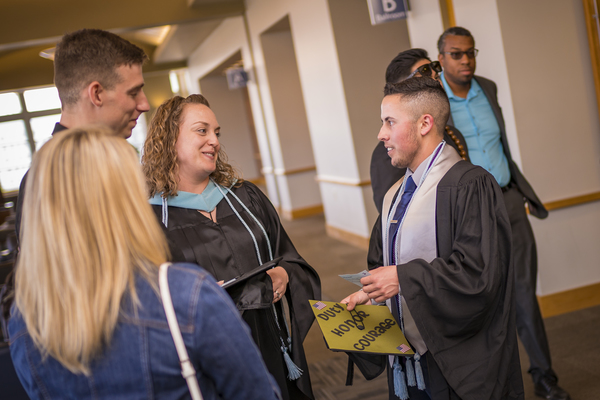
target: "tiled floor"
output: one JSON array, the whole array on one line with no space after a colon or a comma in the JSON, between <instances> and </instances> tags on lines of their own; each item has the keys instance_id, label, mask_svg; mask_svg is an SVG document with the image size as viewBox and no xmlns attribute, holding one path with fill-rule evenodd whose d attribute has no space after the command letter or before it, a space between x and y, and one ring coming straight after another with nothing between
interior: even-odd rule
<instances>
[{"instance_id":1,"label":"tiled floor","mask_svg":"<svg viewBox=\"0 0 600 400\"><path fill-rule=\"evenodd\" d=\"M570 392L572 400L595 400L600 398L600 306L550 318L545 321L553 358L553 366L559 377L561 386ZM356 286L338 277L339 274L358 272L366 268L366 251L331 238L326 235L323 215L292 221L284 221L284 225L300 254L317 270L321 277L323 299L337 301L356 290ZM345 354L330 352L324 344L320 331L315 323L304 343L309 364L314 393L318 400L387 399L387 383L384 375L368 383L356 370L353 387L345 387L347 359ZM525 386L526 400L539 399L533 395L533 385L527 373L528 361L526 354L521 348L521 360Z\"/></svg>"}]
</instances>

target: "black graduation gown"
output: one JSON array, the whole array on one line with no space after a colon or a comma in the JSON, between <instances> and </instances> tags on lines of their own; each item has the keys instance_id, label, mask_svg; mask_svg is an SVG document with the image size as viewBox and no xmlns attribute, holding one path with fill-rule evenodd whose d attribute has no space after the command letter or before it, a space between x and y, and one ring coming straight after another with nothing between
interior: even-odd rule
<instances>
[{"instance_id":1,"label":"black graduation gown","mask_svg":"<svg viewBox=\"0 0 600 400\"><path fill-rule=\"evenodd\" d=\"M421 258L397 266L399 283L404 297L421 335L448 383L463 400L498 399L522 399L524 395L517 345L513 291L513 272L511 262L511 230L501 190L492 176L481 168L461 160L452 167L437 186L436 210L437 256L430 264ZM369 269L382 266L381 215L373 228L368 257Z\"/></svg>"},{"instance_id":2,"label":"black graduation gown","mask_svg":"<svg viewBox=\"0 0 600 400\"><path fill-rule=\"evenodd\" d=\"M280 386L284 399L306 398L301 393L313 399L307 364L302 343L314 319L308 299L320 299L320 279L316 272L297 252L281 224L277 213L267 197L252 183L245 181L241 186L232 190L261 223L267 232L274 258L282 256L283 260L278 264L288 272L289 282L285 295L290 308L292 347L291 357L295 364L304 371L301 377L294 381L289 381L281 347L277 325L271 307L273 296L272 281L265 272L245 283L234 286L228 291L245 320L269 370ZM260 265L252 238L224 198L217 206L216 224L196 210L169 206L167 235L173 261L183 261L196 263L213 275L215 279L227 281ZM252 231L256 239L263 264L269 260L267 241L261 229L233 197L228 195L230 201ZM287 339L281 313L281 301L276 304L283 338ZM154 205L153 209L160 221L162 217L162 206Z\"/></svg>"}]
</instances>

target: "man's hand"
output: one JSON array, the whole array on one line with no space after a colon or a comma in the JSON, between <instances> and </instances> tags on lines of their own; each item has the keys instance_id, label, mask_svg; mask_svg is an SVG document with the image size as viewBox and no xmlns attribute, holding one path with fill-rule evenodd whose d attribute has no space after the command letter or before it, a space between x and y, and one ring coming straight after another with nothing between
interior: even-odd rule
<instances>
[{"instance_id":1,"label":"man's hand","mask_svg":"<svg viewBox=\"0 0 600 400\"><path fill-rule=\"evenodd\" d=\"M364 285L362 291L371 299L379 303L382 303L388 299L399 293L399 285L397 273L397 268L394 264L390 266L383 266L369 271L371 275L361 278L360 282Z\"/></svg>"},{"instance_id":2,"label":"man's hand","mask_svg":"<svg viewBox=\"0 0 600 400\"><path fill-rule=\"evenodd\" d=\"M348 311L352 311L356 305L363 305L369 303L369 297L364 293L362 289L354 293L343 299L340 303L347 304L347 309Z\"/></svg>"}]
</instances>

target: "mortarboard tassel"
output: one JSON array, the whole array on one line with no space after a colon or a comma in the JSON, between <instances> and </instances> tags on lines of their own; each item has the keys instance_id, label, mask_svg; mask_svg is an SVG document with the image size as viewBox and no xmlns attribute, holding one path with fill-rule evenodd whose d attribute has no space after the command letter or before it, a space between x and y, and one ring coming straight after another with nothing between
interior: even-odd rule
<instances>
[{"instance_id":1,"label":"mortarboard tassel","mask_svg":"<svg viewBox=\"0 0 600 400\"><path fill-rule=\"evenodd\" d=\"M415 376L415 372L410 358L406 358L405 369L406 367L406 373L407 383L409 387L414 387L417 385Z\"/></svg>"},{"instance_id":2,"label":"mortarboard tassel","mask_svg":"<svg viewBox=\"0 0 600 400\"><path fill-rule=\"evenodd\" d=\"M424 379L421 365L420 360L420 356L418 352L415 352L414 358L415 360L415 372L418 390L425 390L426 388L424 381Z\"/></svg>"},{"instance_id":3,"label":"mortarboard tassel","mask_svg":"<svg viewBox=\"0 0 600 400\"><path fill-rule=\"evenodd\" d=\"M395 395L402 400L408 400L409 397L403 370L402 369L398 356L395 356L395 359L393 367L393 371L394 391Z\"/></svg>"},{"instance_id":4,"label":"mortarboard tassel","mask_svg":"<svg viewBox=\"0 0 600 400\"><path fill-rule=\"evenodd\" d=\"M294 380L298 379L302 375L303 371L296 365L295 364L290 357L285 346L282 346L281 349L284 355L284 359L288 370L288 379L290 380Z\"/></svg>"}]
</instances>

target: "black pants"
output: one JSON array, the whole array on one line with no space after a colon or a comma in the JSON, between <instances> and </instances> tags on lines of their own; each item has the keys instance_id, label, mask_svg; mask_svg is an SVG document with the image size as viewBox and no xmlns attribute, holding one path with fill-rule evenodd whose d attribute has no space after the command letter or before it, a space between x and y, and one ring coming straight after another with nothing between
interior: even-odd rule
<instances>
[{"instance_id":1,"label":"black pants","mask_svg":"<svg viewBox=\"0 0 600 400\"><path fill-rule=\"evenodd\" d=\"M426 390L420 390L416 387L408 387L409 400L461 400L458 396L448 384L437 364L429 352L425 352L420 361L423 374ZM388 378L389 400L399 400L394 392L393 375L393 369L389 364L387 370ZM404 364L403 366L404 371L406 371Z\"/></svg>"},{"instance_id":2,"label":"black pants","mask_svg":"<svg viewBox=\"0 0 600 400\"><path fill-rule=\"evenodd\" d=\"M515 281L514 291L516 306L516 322L518 335L525 348L530 360L530 368L528 372L532 374L533 382L538 382L541 377L546 376L556 380L556 375L551 367L551 360L548 342L536 295L537 273L537 257L535 240L532 229L525 210L523 195L515 188L510 188L504 192L504 199L510 220L512 232L512 246Z\"/></svg>"}]
</instances>

